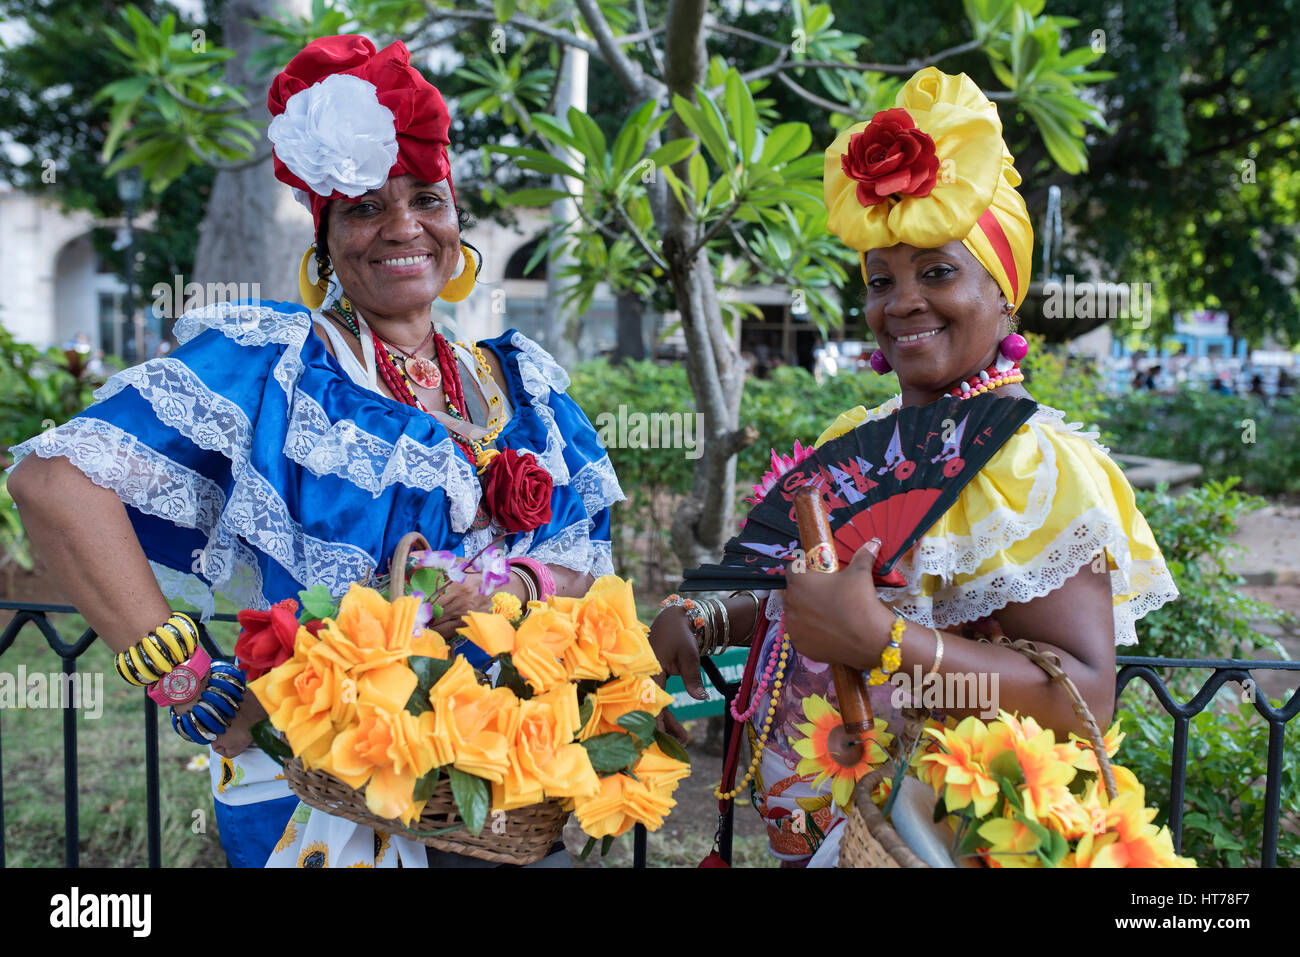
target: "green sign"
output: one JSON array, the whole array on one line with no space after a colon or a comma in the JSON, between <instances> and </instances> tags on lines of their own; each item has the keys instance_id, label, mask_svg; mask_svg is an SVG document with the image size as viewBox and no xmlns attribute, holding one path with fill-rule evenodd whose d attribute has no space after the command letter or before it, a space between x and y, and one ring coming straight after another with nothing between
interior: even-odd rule
<instances>
[{"instance_id":1,"label":"green sign","mask_svg":"<svg viewBox=\"0 0 1300 957\"><path fill-rule=\"evenodd\" d=\"M723 715L724 699L721 693L713 687L707 676L702 673L701 677L708 696L707 700L698 700L687 693L680 677L674 675L667 680L666 691L675 697L671 709L675 717L682 721ZM744 646L726 650L712 659L719 669L726 683L738 683L742 677L749 649Z\"/></svg>"}]
</instances>

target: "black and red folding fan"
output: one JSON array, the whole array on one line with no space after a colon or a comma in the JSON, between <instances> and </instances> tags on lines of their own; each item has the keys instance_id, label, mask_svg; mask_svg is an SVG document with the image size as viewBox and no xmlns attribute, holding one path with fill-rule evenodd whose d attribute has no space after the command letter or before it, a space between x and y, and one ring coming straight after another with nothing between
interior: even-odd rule
<instances>
[{"instance_id":1,"label":"black and red folding fan","mask_svg":"<svg viewBox=\"0 0 1300 957\"><path fill-rule=\"evenodd\" d=\"M867 422L819 448L780 477L748 515L739 534L726 543L721 564L707 564L686 572L682 591L708 591L748 587L784 588L786 563L797 557L800 542L793 502L794 491L807 485L821 488L840 564L846 566L858 548L875 536L883 541L873 570L876 586L899 587L905 582L894 566L955 501L962 489L1038 408L1035 400L983 394L966 400L946 396L928 405L903 408L882 419Z\"/></svg>"}]
</instances>

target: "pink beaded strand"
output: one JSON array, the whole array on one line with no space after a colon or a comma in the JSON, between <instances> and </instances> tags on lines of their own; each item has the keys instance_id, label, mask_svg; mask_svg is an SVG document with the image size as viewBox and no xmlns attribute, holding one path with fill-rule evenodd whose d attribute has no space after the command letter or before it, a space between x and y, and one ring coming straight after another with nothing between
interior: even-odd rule
<instances>
[{"instance_id":1,"label":"pink beaded strand","mask_svg":"<svg viewBox=\"0 0 1300 957\"><path fill-rule=\"evenodd\" d=\"M735 698L731 701L730 706L731 716L738 722L743 723L749 720L755 713L763 697L766 693L775 672L780 651L786 644L785 638L778 642L774 642L760 684L751 692L749 705L743 713L737 713Z\"/></svg>"}]
</instances>

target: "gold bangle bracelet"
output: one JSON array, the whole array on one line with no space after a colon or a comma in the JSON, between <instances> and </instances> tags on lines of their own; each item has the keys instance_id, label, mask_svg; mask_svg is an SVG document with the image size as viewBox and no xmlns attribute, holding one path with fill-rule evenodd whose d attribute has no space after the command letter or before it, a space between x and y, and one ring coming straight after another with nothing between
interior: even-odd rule
<instances>
[{"instance_id":1,"label":"gold bangle bracelet","mask_svg":"<svg viewBox=\"0 0 1300 957\"><path fill-rule=\"evenodd\" d=\"M936 637L936 652L934 662L930 670L926 675L933 675L938 672L943 658L944 644L942 633L937 628L932 628Z\"/></svg>"},{"instance_id":2,"label":"gold bangle bracelet","mask_svg":"<svg viewBox=\"0 0 1300 957\"><path fill-rule=\"evenodd\" d=\"M743 595L747 596L754 601L754 625L746 639L747 642L751 642L757 633L760 624L759 619L762 605L761 601L755 593L751 590L739 590L732 593L729 597L735 597Z\"/></svg>"}]
</instances>

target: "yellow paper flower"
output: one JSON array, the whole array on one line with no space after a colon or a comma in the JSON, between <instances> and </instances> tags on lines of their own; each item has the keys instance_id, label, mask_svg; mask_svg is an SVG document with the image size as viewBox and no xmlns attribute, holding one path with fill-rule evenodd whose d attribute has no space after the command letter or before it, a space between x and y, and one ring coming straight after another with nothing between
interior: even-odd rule
<instances>
[{"instance_id":1,"label":"yellow paper flower","mask_svg":"<svg viewBox=\"0 0 1300 957\"><path fill-rule=\"evenodd\" d=\"M1074 757L1074 765L1081 770L1099 774L1099 769L1097 759L1090 742L1086 739L1072 733L1068 736L1070 741L1076 748L1078 753ZM1116 721L1103 735L1103 743L1108 758L1114 758L1125 735L1120 729L1120 722Z\"/></svg>"},{"instance_id":2,"label":"yellow paper flower","mask_svg":"<svg viewBox=\"0 0 1300 957\"><path fill-rule=\"evenodd\" d=\"M599 779L600 791L589 797L574 798L574 812L583 831L592 837L619 836L639 822L652 831L657 830L665 817L676 803L671 796L678 782L689 773L689 767L668 757L655 745L647 749L633 769L636 778L619 773Z\"/></svg>"},{"instance_id":3,"label":"yellow paper flower","mask_svg":"<svg viewBox=\"0 0 1300 957\"><path fill-rule=\"evenodd\" d=\"M410 653L414 638L415 618L420 600L409 596L390 603L376 591L354 583L341 601L337 619L326 618L318 635L329 654L356 679L367 672L403 662Z\"/></svg>"},{"instance_id":4,"label":"yellow paper flower","mask_svg":"<svg viewBox=\"0 0 1300 957\"><path fill-rule=\"evenodd\" d=\"M284 733L293 753L302 759L305 767L311 769L329 750L332 736L355 721L357 697L355 683L321 639L313 637L303 629L299 635L293 657L249 685L267 712L273 726Z\"/></svg>"},{"instance_id":5,"label":"yellow paper flower","mask_svg":"<svg viewBox=\"0 0 1300 957\"><path fill-rule=\"evenodd\" d=\"M568 683L570 679L564 660L577 638L573 623L567 616L543 605L532 609L517 629L512 659L517 670L525 678L536 693L544 692L559 685Z\"/></svg>"},{"instance_id":6,"label":"yellow paper flower","mask_svg":"<svg viewBox=\"0 0 1300 957\"><path fill-rule=\"evenodd\" d=\"M516 735L519 718L519 701L507 687L492 689L478 684L471 667L464 658L458 656L452 666L434 685L428 697L436 718L431 734L440 755L450 751L454 758L451 762L459 769L494 783L502 783L509 768L509 752Z\"/></svg>"},{"instance_id":7,"label":"yellow paper flower","mask_svg":"<svg viewBox=\"0 0 1300 957\"><path fill-rule=\"evenodd\" d=\"M518 619L522 614L522 604L519 598L508 592L497 592L492 597L491 612L495 615L501 616L512 622Z\"/></svg>"},{"instance_id":8,"label":"yellow paper flower","mask_svg":"<svg viewBox=\"0 0 1300 957\"><path fill-rule=\"evenodd\" d=\"M1042 866L1042 859L1035 853L1041 842L1027 826L1010 818L999 818L986 822L979 827L978 834L989 841L990 845L984 855L990 866L1000 868L1033 868Z\"/></svg>"},{"instance_id":9,"label":"yellow paper flower","mask_svg":"<svg viewBox=\"0 0 1300 957\"><path fill-rule=\"evenodd\" d=\"M540 802L544 796L557 797L592 796L599 790L599 781L584 748L573 741L578 717L576 686L566 684L547 693L519 703L519 720L513 746L509 754L509 766L503 781L492 785L492 806L494 810L507 810Z\"/></svg>"},{"instance_id":10,"label":"yellow paper flower","mask_svg":"<svg viewBox=\"0 0 1300 957\"><path fill-rule=\"evenodd\" d=\"M334 738L328 755L319 766L355 789L365 786L367 807L378 816L412 821L420 814L412 798L416 781L435 766L437 757L431 738L434 715L428 711L417 718L403 710L391 712L368 702L359 704L357 724L341 732Z\"/></svg>"},{"instance_id":11,"label":"yellow paper flower","mask_svg":"<svg viewBox=\"0 0 1300 957\"><path fill-rule=\"evenodd\" d=\"M926 732L937 739L943 748L942 753L925 755L921 760L942 769L942 776L932 771L931 782L941 781L945 804L950 813L972 805L978 818L987 815L995 805L1000 790L999 786L987 769L983 760L985 740L988 736L988 727L972 715L964 719L952 730L931 729Z\"/></svg>"},{"instance_id":12,"label":"yellow paper flower","mask_svg":"<svg viewBox=\"0 0 1300 957\"><path fill-rule=\"evenodd\" d=\"M877 718L864 746L861 760L855 766L848 767L838 764L831 755L828 741L830 733L844 724L840 714L823 696L814 695L803 699L803 712L810 722L795 726L804 737L793 742L793 748L802 758L795 771L801 775L816 774L810 785L815 788L828 779L832 781L832 795L837 804L847 808L852 797L853 789L858 781L888 759L887 749L894 739L886 730L887 722Z\"/></svg>"},{"instance_id":13,"label":"yellow paper flower","mask_svg":"<svg viewBox=\"0 0 1300 957\"><path fill-rule=\"evenodd\" d=\"M617 576L607 575L596 580L574 612L579 644L584 652L601 663L615 678L630 675L656 675L662 670L648 642L648 627L638 621L631 585Z\"/></svg>"},{"instance_id":14,"label":"yellow paper flower","mask_svg":"<svg viewBox=\"0 0 1300 957\"><path fill-rule=\"evenodd\" d=\"M657 716L664 707L672 703L673 697L658 687L652 678L644 676L631 676L610 681L596 689L587 699L592 702L593 708L591 716L579 733L579 740L584 741L596 735L625 730L617 724L618 719L631 712L641 710Z\"/></svg>"}]
</instances>

